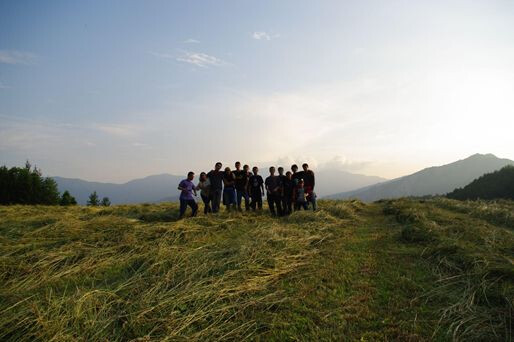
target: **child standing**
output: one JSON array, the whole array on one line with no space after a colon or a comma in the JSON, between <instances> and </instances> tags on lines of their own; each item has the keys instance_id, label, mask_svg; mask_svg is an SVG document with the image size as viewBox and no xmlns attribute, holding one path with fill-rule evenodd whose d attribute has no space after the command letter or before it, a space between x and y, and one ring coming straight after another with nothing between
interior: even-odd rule
<instances>
[{"instance_id":1,"label":"child standing","mask_svg":"<svg viewBox=\"0 0 514 342\"><path fill-rule=\"evenodd\" d=\"M306 196L306 192L304 187L304 183L303 179L300 179L297 186L295 188L294 194L295 202L295 210L299 210L303 207L304 210L308 210L308 206Z\"/></svg>"}]
</instances>

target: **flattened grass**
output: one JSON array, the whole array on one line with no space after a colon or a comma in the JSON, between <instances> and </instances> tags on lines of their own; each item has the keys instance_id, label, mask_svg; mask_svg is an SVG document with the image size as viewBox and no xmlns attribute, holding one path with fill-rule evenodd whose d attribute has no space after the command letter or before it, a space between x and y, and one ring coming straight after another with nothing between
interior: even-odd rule
<instances>
[{"instance_id":1,"label":"flattened grass","mask_svg":"<svg viewBox=\"0 0 514 342\"><path fill-rule=\"evenodd\" d=\"M203 340L507 340L512 337L513 259L514 251L513 234L503 216L498 220L472 203L463 208L460 203L438 199L429 201L401 200L367 204L357 201L320 201L320 211L302 211L285 218L272 218L266 213L235 213L179 220L176 204L127 205L104 208L20 206L0 207L0 339L12 341L29 340L54 341ZM507 213L512 203L502 202L500 210Z\"/></svg>"}]
</instances>

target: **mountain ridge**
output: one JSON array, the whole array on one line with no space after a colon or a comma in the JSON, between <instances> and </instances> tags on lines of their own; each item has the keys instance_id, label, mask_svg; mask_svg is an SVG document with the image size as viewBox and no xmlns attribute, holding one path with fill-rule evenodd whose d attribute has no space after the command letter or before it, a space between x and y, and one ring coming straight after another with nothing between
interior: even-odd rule
<instances>
[{"instance_id":1,"label":"mountain ridge","mask_svg":"<svg viewBox=\"0 0 514 342\"><path fill-rule=\"evenodd\" d=\"M324 197L331 199L340 199L353 198L365 201L373 201L381 199L411 196L438 195L443 195L455 189L466 185L475 179L486 173L495 171L507 165L514 164L512 160L497 157L491 153L485 154L476 153L466 158L458 160L454 162L442 165L428 167L409 175L346 192L337 193Z\"/></svg>"}]
</instances>

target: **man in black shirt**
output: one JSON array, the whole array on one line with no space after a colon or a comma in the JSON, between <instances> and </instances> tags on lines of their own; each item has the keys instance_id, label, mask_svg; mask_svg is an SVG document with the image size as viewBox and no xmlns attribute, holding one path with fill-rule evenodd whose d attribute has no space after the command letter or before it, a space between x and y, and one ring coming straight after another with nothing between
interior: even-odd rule
<instances>
[{"instance_id":1,"label":"man in black shirt","mask_svg":"<svg viewBox=\"0 0 514 342\"><path fill-rule=\"evenodd\" d=\"M251 200L250 206L253 211L255 211L257 205L259 210L262 210L262 196L264 192L264 185L263 187L264 182L262 177L258 173L258 168L254 166L252 170L254 174L249 177L248 187Z\"/></svg>"},{"instance_id":2,"label":"man in black shirt","mask_svg":"<svg viewBox=\"0 0 514 342\"><path fill-rule=\"evenodd\" d=\"M283 175L282 182L282 198L281 196L282 204L282 208L285 215L291 214L292 210L292 209L294 182L292 179L292 173L288 171L284 177Z\"/></svg>"},{"instance_id":3,"label":"man in black shirt","mask_svg":"<svg viewBox=\"0 0 514 342\"><path fill-rule=\"evenodd\" d=\"M273 216L277 215L282 216L281 199L281 184L279 176L275 176L275 169L273 166L269 168L270 176L266 177L265 184L267 192L267 198L270 211ZM276 205L276 211L274 210Z\"/></svg>"},{"instance_id":4,"label":"man in black shirt","mask_svg":"<svg viewBox=\"0 0 514 342\"><path fill-rule=\"evenodd\" d=\"M307 195L307 201L311 203L314 211L316 210L317 203L316 202L316 195L314 191L315 182L315 178L314 173L311 169L310 171L307 163L302 164L303 171L303 175L305 191Z\"/></svg>"},{"instance_id":5,"label":"man in black shirt","mask_svg":"<svg viewBox=\"0 0 514 342\"><path fill-rule=\"evenodd\" d=\"M297 186L298 185L300 180L303 180L303 171L298 172L298 166L295 164L294 163L291 167L292 174L293 188ZM296 206L295 209L296 211Z\"/></svg>"},{"instance_id":6,"label":"man in black shirt","mask_svg":"<svg viewBox=\"0 0 514 342\"><path fill-rule=\"evenodd\" d=\"M245 210L249 211L249 200L247 191L248 187L249 171L248 172L249 166L245 165L241 171L241 164L239 161L235 163L236 170L233 173L235 177L235 184L237 199L237 206L239 211L242 211L241 207L242 197L245 201Z\"/></svg>"},{"instance_id":7,"label":"man in black shirt","mask_svg":"<svg viewBox=\"0 0 514 342\"><path fill-rule=\"evenodd\" d=\"M221 161L215 164L215 169L210 171L207 175L209 179L211 185L211 189L210 193L212 204L212 213L216 213L219 211L222 194L224 172L221 171L222 165Z\"/></svg>"},{"instance_id":8,"label":"man in black shirt","mask_svg":"<svg viewBox=\"0 0 514 342\"><path fill-rule=\"evenodd\" d=\"M298 185L299 180L302 179L303 179L303 171L298 172L298 166L295 164L294 163L291 167L292 175L292 179L294 183L295 186Z\"/></svg>"}]
</instances>

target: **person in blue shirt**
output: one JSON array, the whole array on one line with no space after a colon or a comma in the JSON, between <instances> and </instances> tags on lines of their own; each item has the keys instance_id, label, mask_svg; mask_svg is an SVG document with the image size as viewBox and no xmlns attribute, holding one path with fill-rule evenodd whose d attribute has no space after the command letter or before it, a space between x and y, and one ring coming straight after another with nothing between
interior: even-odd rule
<instances>
[{"instance_id":1,"label":"person in blue shirt","mask_svg":"<svg viewBox=\"0 0 514 342\"><path fill-rule=\"evenodd\" d=\"M181 192L180 197L180 211L179 218L183 218L184 215L188 206L190 206L192 210L192 217L196 216L198 210L198 206L195 200L196 192L196 188L193 182L194 176L194 172L190 171L187 176L187 179L182 180L179 184L178 188Z\"/></svg>"}]
</instances>

